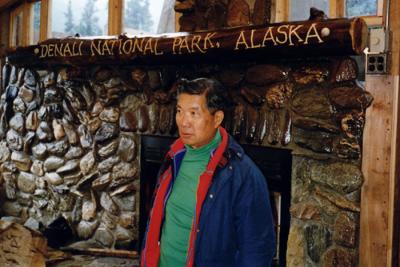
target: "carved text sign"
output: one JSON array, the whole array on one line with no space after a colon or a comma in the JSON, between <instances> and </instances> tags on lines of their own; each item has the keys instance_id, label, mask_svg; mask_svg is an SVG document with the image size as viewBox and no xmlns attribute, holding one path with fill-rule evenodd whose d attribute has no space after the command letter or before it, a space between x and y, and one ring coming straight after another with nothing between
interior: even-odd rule
<instances>
[{"instance_id":1,"label":"carved text sign","mask_svg":"<svg viewBox=\"0 0 400 267\"><path fill-rule=\"evenodd\" d=\"M9 59L16 64L23 64L21 56L32 58L34 62L53 62L59 60L64 63L87 64L94 61L94 59L102 61L119 60L124 62L138 59L142 60L175 56L186 57L193 55L209 55L217 57L252 51L256 51L268 55L276 56L300 54L309 55L318 54L315 52L338 54L360 54L365 46L365 23L360 19L336 19L338 20L315 21L273 24L265 26L233 28L210 32L180 33L165 35L135 37L121 36L117 38L88 39L83 38L50 39L38 45L27 47L21 47L9 53Z\"/></svg>"}]
</instances>

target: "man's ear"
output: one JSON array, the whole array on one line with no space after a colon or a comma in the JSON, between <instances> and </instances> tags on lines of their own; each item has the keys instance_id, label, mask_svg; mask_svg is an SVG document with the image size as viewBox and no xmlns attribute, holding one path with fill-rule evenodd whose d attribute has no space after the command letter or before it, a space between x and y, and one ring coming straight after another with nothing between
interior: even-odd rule
<instances>
[{"instance_id":1,"label":"man's ear","mask_svg":"<svg viewBox=\"0 0 400 267\"><path fill-rule=\"evenodd\" d=\"M214 117L214 122L215 128L218 128L221 124L224 118L224 112L221 110L219 110L215 112Z\"/></svg>"}]
</instances>

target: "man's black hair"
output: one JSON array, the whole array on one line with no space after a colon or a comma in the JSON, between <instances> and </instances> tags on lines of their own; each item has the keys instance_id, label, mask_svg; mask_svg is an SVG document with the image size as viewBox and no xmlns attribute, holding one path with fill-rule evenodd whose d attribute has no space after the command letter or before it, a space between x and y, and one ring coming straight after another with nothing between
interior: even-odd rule
<instances>
[{"instance_id":1,"label":"man's black hair","mask_svg":"<svg viewBox=\"0 0 400 267\"><path fill-rule=\"evenodd\" d=\"M213 114L218 110L224 111L228 104L227 92L226 91L221 84L221 83L214 79L206 78L198 78L193 80L189 80L182 78L177 82L177 95L184 93L192 95L200 95L205 94L207 107L211 114Z\"/></svg>"}]
</instances>

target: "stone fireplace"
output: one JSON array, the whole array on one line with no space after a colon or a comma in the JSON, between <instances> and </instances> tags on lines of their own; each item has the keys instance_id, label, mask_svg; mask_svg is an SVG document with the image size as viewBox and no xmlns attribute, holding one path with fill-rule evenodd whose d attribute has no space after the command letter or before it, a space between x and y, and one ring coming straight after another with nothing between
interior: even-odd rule
<instances>
[{"instance_id":1,"label":"stone fireplace","mask_svg":"<svg viewBox=\"0 0 400 267\"><path fill-rule=\"evenodd\" d=\"M280 265L292 266L356 266L358 262L358 239L361 185L363 181L360 169L365 111L373 99L357 82L358 64L348 55L349 48L316 57L312 48L293 50L288 42L290 55L298 53L298 57L267 58L248 53L246 35L237 30L239 38L235 48L245 47L243 54L238 52L224 61L204 55L204 60L194 61L202 57L201 51L191 60L183 60L184 49L174 57L173 53L160 55L160 64L147 64L146 47L140 56L118 57L116 53L130 47L137 39L120 38L125 42L104 48L105 40L65 40L64 46L56 46L64 40L51 40L44 44L13 51L2 71L1 110L0 114L1 210L3 218L42 229L61 217L66 220L73 233L73 240L95 246L122 249L139 250L139 237L144 233L140 213L147 210L152 184L143 187L146 178L140 174L152 166L142 161L144 153L162 154L163 149L148 151L143 149L144 140L159 138L164 140L164 145L177 136L174 122L175 96L174 82L179 78L211 77L220 81L229 93L232 106L226 113L225 126L229 133L242 144L264 172L272 190L290 212L290 216L279 209L280 227L288 226L289 234L281 229L282 239ZM319 41L315 34L328 32L326 24L320 27L315 23L307 29L309 34L315 28L314 38L309 41L318 47ZM279 159L279 153L287 154L290 164L278 161L264 161L271 153L272 158ZM253 46L257 43L257 29L247 28ZM149 58L153 58L164 46L160 39L159 47L155 46ZM279 179L281 172L286 172L290 178L286 182ZM333 46L321 44L320 51L329 51ZM268 52L266 47L261 54L276 53L280 48ZM85 54L85 49L96 53L102 49L99 55ZM210 55L217 55L219 51L211 49ZM280 173L273 169L281 163ZM69 55L66 46L68 41L71 45ZM78 54L73 55L75 47Z\"/></svg>"}]
</instances>

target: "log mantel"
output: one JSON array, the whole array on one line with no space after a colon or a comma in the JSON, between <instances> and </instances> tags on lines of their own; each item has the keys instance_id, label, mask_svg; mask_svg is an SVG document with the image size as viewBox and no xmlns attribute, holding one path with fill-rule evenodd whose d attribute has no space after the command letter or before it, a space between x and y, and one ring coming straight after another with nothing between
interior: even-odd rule
<instances>
[{"instance_id":1,"label":"log mantel","mask_svg":"<svg viewBox=\"0 0 400 267\"><path fill-rule=\"evenodd\" d=\"M304 21L285 23L280 23L258 26L240 27L211 31L144 36L137 36L131 37L126 35L105 37L50 39L36 45L25 47L18 47L8 51L7 56L10 63L19 66L81 65L96 64L159 64L209 60L217 62L224 62L228 60L235 60L257 58L275 58L354 55L361 54L367 43L367 27L364 21L358 17L351 19L334 19L318 21Z\"/></svg>"}]
</instances>

